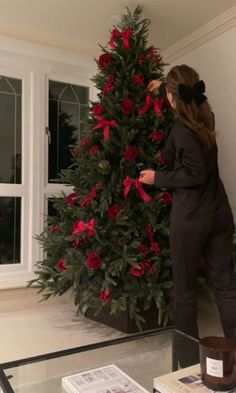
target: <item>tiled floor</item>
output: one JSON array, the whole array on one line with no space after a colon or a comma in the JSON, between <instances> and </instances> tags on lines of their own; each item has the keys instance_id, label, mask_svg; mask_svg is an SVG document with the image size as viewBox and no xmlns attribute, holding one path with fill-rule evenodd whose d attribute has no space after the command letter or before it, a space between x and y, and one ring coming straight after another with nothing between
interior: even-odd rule
<instances>
[{"instance_id":1,"label":"tiled floor","mask_svg":"<svg viewBox=\"0 0 236 393\"><path fill-rule=\"evenodd\" d=\"M92 343L121 337L123 333L98 323L90 321L82 316L77 316L73 300L69 295L39 303L40 296L36 294L35 289L19 289L17 290L0 291L0 363L45 353ZM201 308L199 315L200 334L201 336L222 334L220 324L217 315L211 309L207 310L206 306Z\"/></svg>"}]
</instances>

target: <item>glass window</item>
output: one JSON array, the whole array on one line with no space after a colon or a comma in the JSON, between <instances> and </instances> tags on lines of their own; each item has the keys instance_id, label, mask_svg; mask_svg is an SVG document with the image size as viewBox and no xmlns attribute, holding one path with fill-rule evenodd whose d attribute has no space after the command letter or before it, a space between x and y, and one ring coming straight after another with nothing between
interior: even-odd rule
<instances>
[{"instance_id":1,"label":"glass window","mask_svg":"<svg viewBox=\"0 0 236 393\"><path fill-rule=\"evenodd\" d=\"M22 88L22 84L21 80L0 75L0 183L12 183L17 184L21 183L21 124Z\"/></svg>"},{"instance_id":2,"label":"glass window","mask_svg":"<svg viewBox=\"0 0 236 393\"><path fill-rule=\"evenodd\" d=\"M48 168L48 183L53 182L59 178L59 173L62 169L66 169L71 163L71 158L70 145L72 145L76 142L83 127L83 121L87 115L89 96L89 88L61 82L53 81L49 81L49 117L48 121L50 134L49 145Z\"/></svg>"},{"instance_id":3,"label":"glass window","mask_svg":"<svg viewBox=\"0 0 236 393\"><path fill-rule=\"evenodd\" d=\"M0 264L11 264L20 263L20 243L21 235L20 237L21 221L21 197L0 197L0 260Z\"/></svg>"}]
</instances>

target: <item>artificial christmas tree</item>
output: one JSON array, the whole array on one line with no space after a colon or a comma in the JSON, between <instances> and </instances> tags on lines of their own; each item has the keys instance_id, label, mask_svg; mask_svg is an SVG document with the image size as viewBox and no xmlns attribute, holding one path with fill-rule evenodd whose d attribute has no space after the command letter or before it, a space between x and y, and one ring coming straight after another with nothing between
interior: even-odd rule
<instances>
[{"instance_id":1,"label":"artificial christmas tree","mask_svg":"<svg viewBox=\"0 0 236 393\"><path fill-rule=\"evenodd\" d=\"M166 166L160 151L173 119L172 112L163 99L147 92L146 87L151 80L163 77L164 62L155 48L147 44L149 20L142 18L142 7L137 7L133 14L129 11L123 16L120 24L112 31L109 43L102 49L102 53L97 62L98 72L93 80L98 90L98 101L91 103L87 124L87 133L73 149L73 163L70 168L62 172L62 181L74 186L74 193L56 200L54 206L58 212L57 216L49 217L44 232L38 237L45 252L45 259L36 264L37 278L29 284L37 284L44 293L44 300L53 295L60 295L72 287L79 312L89 310L93 313L106 309L112 314L120 316L127 311L129 319L134 320L137 326L142 327L143 319L143 311L154 307L156 314L151 317L156 323L165 324L171 316L172 295L171 263L169 249L169 219L171 196L168 192L155 189L141 184L138 179L140 170L150 168L161 170Z\"/></svg>"}]
</instances>

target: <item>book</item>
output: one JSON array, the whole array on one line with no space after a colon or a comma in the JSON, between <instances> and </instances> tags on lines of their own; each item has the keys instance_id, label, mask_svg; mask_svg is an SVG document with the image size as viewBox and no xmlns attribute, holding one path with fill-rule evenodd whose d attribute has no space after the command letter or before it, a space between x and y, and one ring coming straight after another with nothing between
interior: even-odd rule
<instances>
[{"instance_id":1,"label":"book","mask_svg":"<svg viewBox=\"0 0 236 393\"><path fill-rule=\"evenodd\" d=\"M140 385L121 370L113 364L111 364L106 366L90 370L87 370L70 376L62 377L62 386L66 392L71 393L150 393Z\"/></svg>"},{"instance_id":2,"label":"book","mask_svg":"<svg viewBox=\"0 0 236 393\"><path fill-rule=\"evenodd\" d=\"M210 393L217 392L208 388L202 383L201 379L200 368L200 364L197 364L159 377L154 378L153 383L153 393ZM231 393L236 392L236 389L232 389L234 390L227 391Z\"/></svg>"}]
</instances>

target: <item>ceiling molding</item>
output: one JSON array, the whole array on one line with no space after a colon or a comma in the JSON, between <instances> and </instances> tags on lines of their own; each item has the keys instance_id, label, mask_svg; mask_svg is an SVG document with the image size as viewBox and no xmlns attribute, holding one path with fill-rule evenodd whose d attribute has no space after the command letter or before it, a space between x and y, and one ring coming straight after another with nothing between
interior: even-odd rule
<instances>
[{"instance_id":1,"label":"ceiling molding","mask_svg":"<svg viewBox=\"0 0 236 393\"><path fill-rule=\"evenodd\" d=\"M165 62L171 62L177 59L199 47L209 41L236 26L236 5L225 12L213 19L208 23L207 23L187 36L168 48L162 51L161 54Z\"/></svg>"}]
</instances>

